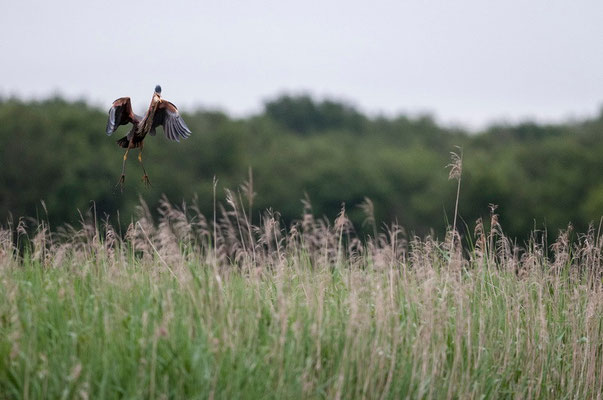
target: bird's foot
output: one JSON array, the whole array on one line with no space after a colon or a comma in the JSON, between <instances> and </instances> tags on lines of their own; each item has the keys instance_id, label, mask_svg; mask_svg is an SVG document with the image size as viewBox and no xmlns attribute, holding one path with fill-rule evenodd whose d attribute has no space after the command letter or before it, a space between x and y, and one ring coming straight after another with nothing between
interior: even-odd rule
<instances>
[{"instance_id":1,"label":"bird's foot","mask_svg":"<svg viewBox=\"0 0 603 400\"><path fill-rule=\"evenodd\" d=\"M148 176L146 173L144 176L143 174L142 180L146 187L148 188L152 186Z\"/></svg>"},{"instance_id":2,"label":"bird's foot","mask_svg":"<svg viewBox=\"0 0 603 400\"><path fill-rule=\"evenodd\" d=\"M123 192L125 181L125 176L126 175L122 174L119 179L118 184L117 182L116 187L119 187L122 192Z\"/></svg>"}]
</instances>

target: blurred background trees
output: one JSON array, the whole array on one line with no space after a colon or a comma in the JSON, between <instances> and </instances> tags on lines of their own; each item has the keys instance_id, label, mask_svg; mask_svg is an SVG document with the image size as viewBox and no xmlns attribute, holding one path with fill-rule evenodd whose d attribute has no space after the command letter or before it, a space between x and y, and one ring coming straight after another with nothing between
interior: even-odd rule
<instances>
[{"instance_id":1,"label":"blurred background trees","mask_svg":"<svg viewBox=\"0 0 603 400\"><path fill-rule=\"evenodd\" d=\"M318 101L309 96L284 95L267 102L261 114L239 119L232 118L222 112L203 110L185 114L184 118L193 132L191 138L178 144L170 142L160 134L145 145L145 162L153 187L146 190L140 181L142 171L134 158L128 161L124 193L114 188L120 173L122 152L114 143L129 128L123 127L111 138L105 137L106 110L95 109L84 102L69 102L58 98L26 102L15 99L0 100L0 221L21 216L44 216L55 226L79 220L78 210L84 211L95 205L99 218L108 215L124 224L128 223L141 196L153 209L163 193L174 203L194 201L208 215L212 215L212 183L214 175L219 181L217 196L223 198L223 188L237 189L247 179L251 167L255 193L254 216L269 207L280 212L283 219L289 221L300 217L305 195L310 199L315 214L333 217L340 211L342 203L359 229L364 218L358 205L367 197L374 201L377 221L386 222L396 220L410 232L422 235L434 231L440 235L453 213L455 185L447 180L447 172L444 168L455 145L464 147L464 167L459 216L471 227L478 217L488 215L490 203L497 204L502 226L508 234L523 239L532 229L545 227L553 233L571 223L579 230L585 230L590 222L598 224L603 211L603 117L556 125L523 124L493 126L483 132L471 133L438 125L428 116L368 117L347 103L330 100Z\"/></svg>"}]
</instances>

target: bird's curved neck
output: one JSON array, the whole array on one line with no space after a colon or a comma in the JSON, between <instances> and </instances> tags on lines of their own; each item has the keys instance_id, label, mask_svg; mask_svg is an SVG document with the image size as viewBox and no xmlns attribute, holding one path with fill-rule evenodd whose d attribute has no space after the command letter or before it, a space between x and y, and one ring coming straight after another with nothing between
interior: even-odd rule
<instances>
[{"instance_id":1,"label":"bird's curved neck","mask_svg":"<svg viewBox=\"0 0 603 400\"><path fill-rule=\"evenodd\" d=\"M159 105L159 102L151 101L151 103L147 112L144 118L143 119L141 126L143 131L146 132L150 131L153 122L154 116Z\"/></svg>"}]
</instances>

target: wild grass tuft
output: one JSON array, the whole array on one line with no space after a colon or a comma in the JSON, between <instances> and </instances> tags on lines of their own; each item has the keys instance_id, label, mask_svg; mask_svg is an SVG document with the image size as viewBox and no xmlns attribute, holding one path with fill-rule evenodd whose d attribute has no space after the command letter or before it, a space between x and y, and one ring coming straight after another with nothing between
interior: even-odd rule
<instances>
[{"instance_id":1,"label":"wild grass tuft","mask_svg":"<svg viewBox=\"0 0 603 400\"><path fill-rule=\"evenodd\" d=\"M314 216L308 203L301 219L285 227L276 212L266 211L254 224L251 218L253 197L245 203L238 194L230 193L213 218L206 218L193 206L176 206L163 199L156 220L144 202L139 205L138 216L123 235L108 223L85 217L80 227L66 226L53 233L44 222L23 221L0 229L0 398L380 398L598 398L603 392L603 237L593 228L581 236L563 232L551 247L535 238L522 248L505 236L493 211L488 229L480 222L467 246L450 246L433 238L408 237L398 225L377 229L370 200L362 206L374 233L366 238L357 235L343 208L335 223ZM242 190L254 195L251 180Z\"/></svg>"}]
</instances>

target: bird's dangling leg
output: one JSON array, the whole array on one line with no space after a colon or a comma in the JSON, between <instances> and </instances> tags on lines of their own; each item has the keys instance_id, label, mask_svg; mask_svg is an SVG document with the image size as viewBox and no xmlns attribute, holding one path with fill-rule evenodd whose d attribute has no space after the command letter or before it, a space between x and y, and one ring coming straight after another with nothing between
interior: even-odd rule
<instances>
[{"instance_id":1,"label":"bird's dangling leg","mask_svg":"<svg viewBox=\"0 0 603 400\"><path fill-rule=\"evenodd\" d=\"M128 148L125 153L123 157L122 170L120 178L116 186L119 186L122 191L123 191L125 180L125 168L128 152L129 152L129 148Z\"/></svg>"},{"instance_id":2,"label":"bird's dangling leg","mask_svg":"<svg viewBox=\"0 0 603 400\"><path fill-rule=\"evenodd\" d=\"M138 159L142 167L144 175L143 174L142 181L144 182L145 186L149 187L152 186L150 182L149 178L144 167L144 165L142 159L143 145L141 142L140 152L138 156Z\"/></svg>"}]
</instances>

